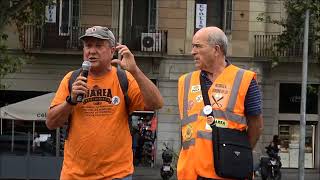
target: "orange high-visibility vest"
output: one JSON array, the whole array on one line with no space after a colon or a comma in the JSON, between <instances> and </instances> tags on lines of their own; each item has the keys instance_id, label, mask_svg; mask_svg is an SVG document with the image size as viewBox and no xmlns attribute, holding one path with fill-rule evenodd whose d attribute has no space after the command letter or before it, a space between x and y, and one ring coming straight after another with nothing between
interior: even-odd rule
<instances>
[{"instance_id":1,"label":"orange high-visibility vest","mask_svg":"<svg viewBox=\"0 0 320 180\"><path fill-rule=\"evenodd\" d=\"M178 99L182 130L182 147L179 157L177 171L179 180L196 180L198 176L217 179L224 179L215 175L213 157L212 132L211 127L208 125L206 116L203 112L204 104L202 96L200 81L200 71L195 71L184 75L179 78L178 89ZM215 118L215 122L218 127L228 128L242 130L246 130L247 124L244 112L244 103L246 94L251 81L257 75L253 72L239 68L231 64L225 68L221 74L217 78L209 89L208 94Z\"/></svg>"}]
</instances>

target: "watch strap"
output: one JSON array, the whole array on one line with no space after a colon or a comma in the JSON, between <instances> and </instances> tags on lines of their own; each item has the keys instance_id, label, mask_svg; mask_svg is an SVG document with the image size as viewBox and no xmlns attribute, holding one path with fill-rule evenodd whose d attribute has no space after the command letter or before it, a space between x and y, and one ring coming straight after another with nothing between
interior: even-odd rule
<instances>
[{"instance_id":1,"label":"watch strap","mask_svg":"<svg viewBox=\"0 0 320 180\"><path fill-rule=\"evenodd\" d=\"M77 102L73 102L71 96L69 96L71 95L67 96L66 101L68 104L73 105L77 105Z\"/></svg>"}]
</instances>

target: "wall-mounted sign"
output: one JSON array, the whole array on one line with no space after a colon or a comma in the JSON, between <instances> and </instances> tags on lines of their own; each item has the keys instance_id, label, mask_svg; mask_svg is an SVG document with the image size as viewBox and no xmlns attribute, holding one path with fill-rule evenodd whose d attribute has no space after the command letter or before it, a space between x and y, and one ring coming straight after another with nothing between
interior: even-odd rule
<instances>
[{"instance_id":1,"label":"wall-mounted sign","mask_svg":"<svg viewBox=\"0 0 320 180\"><path fill-rule=\"evenodd\" d=\"M46 16L45 22L48 23L56 23L56 1L54 0L52 4L47 6L46 5L45 16L46 14L45 18Z\"/></svg>"},{"instance_id":2,"label":"wall-mounted sign","mask_svg":"<svg viewBox=\"0 0 320 180\"><path fill-rule=\"evenodd\" d=\"M207 4L196 4L196 28L200 29L201 28L206 27L207 11Z\"/></svg>"}]
</instances>

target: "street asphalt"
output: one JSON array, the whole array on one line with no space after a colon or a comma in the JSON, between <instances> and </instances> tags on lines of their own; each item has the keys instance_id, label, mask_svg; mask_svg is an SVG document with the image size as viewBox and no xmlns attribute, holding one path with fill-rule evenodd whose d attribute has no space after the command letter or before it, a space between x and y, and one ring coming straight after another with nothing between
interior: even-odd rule
<instances>
[{"instance_id":1,"label":"street asphalt","mask_svg":"<svg viewBox=\"0 0 320 180\"><path fill-rule=\"evenodd\" d=\"M135 167L135 172L133 176L133 180L162 180L161 176L160 175L160 167L150 168L152 167ZM298 169L282 169L282 176L281 180L298 180L299 178ZM304 180L320 180L320 172L316 170L312 171L307 171L307 169L304 178ZM259 177L255 177L255 180L261 180L261 177L257 176ZM171 178L169 179L171 180L176 180L176 176L175 176Z\"/></svg>"}]
</instances>

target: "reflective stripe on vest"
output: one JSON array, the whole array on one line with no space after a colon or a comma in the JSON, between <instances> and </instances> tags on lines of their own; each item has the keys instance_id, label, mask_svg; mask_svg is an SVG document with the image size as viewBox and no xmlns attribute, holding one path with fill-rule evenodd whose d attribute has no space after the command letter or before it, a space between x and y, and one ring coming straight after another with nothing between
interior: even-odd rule
<instances>
[{"instance_id":1,"label":"reflective stripe on vest","mask_svg":"<svg viewBox=\"0 0 320 180\"><path fill-rule=\"evenodd\" d=\"M220 118L227 119L231 121L233 121L240 124L246 124L246 118L242 116L229 112L227 112L220 110L213 110L214 117L219 119ZM192 122L197 120L197 115L195 114L191 116L190 116L185 119L182 120L182 126L184 126ZM206 117L206 116L203 112L203 110L200 110L200 115ZM184 121L185 120L187 121Z\"/></svg>"},{"instance_id":2,"label":"reflective stripe on vest","mask_svg":"<svg viewBox=\"0 0 320 180\"><path fill-rule=\"evenodd\" d=\"M184 81L184 87L183 104L183 113L182 122L188 122L185 124L188 124L192 122L197 120L198 116L198 114L193 114L189 116L188 115L188 103L184 103L187 102L188 102L188 93L190 88L190 84L191 78L192 73L188 73Z\"/></svg>"},{"instance_id":3,"label":"reflective stripe on vest","mask_svg":"<svg viewBox=\"0 0 320 180\"><path fill-rule=\"evenodd\" d=\"M207 139L208 140L212 140L212 132L198 130L197 135L198 138Z\"/></svg>"},{"instance_id":4,"label":"reflective stripe on vest","mask_svg":"<svg viewBox=\"0 0 320 180\"><path fill-rule=\"evenodd\" d=\"M244 71L245 70L241 69L237 72L237 74L234 81L235 81L232 89L227 107L227 111L217 110L213 110L213 113L216 118L221 118L236 122L237 123L246 125L247 124L246 119L245 117L232 113L233 110L236 103L237 97L242 79L243 77ZM184 126L188 124L197 120L197 118L198 114L194 114L189 116L187 115L188 103L187 105L188 99L188 95L191 77L192 73L188 73L185 79L184 92L184 96L183 101L184 99L183 108L183 118L181 123L183 127ZM200 115L203 116L207 116L202 112L204 111L200 110Z\"/></svg>"},{"instance_id":5,"label":"reflective stripe on vest","mask_svg":"<svg viewBox=\"0 0 320 180\"><path fill-rule=\"evenodd\" d=\"M198 130L197 134L197 138L200 138L208 140L212 140L212 132ZM189 148L191 146L195 145L195 138L193 138L187 141L184 141L182 144L183 149L185 150Z\"/></svg>"},{"instance_id":6,"label":"reflective stripe on vest","mask_svg":"<svg viewBox=\"0 0 320 180\"><path fill-rule=\"evenodd\" d=\"M188 94L190 86L191 76L192 76L192 72L186 75L184 82L184 86L183 109L183 115L182 120L181 122L182 126L186 125L197 120L198 116L198 114L193 114L189 116L188 115L188 105L185 104L188 104L184 102L188 102ZM182 144L183 149L187 149L191 146L194 146L195 144L195 138L192 138L186 141L183 141Z\"/></svg>"},{"instance_id":7,"label":"reflective stripe on vest","mask_svg":"<svg viewBox=\"0 0 320 180\"><path fill-rule=\"evenodd\" d=\"M239 90L245 70L241 69L239 69L234 80L228 103L226 107L226 111L220 110L213 110L213 115L214 113L215 118L220 118L235 122L239 124L247 125L246 118L242 116L232 113L233 110L236 103ZM198 117L198 114L193 114L189 116L188 115L188 100L190 84L192 73L188 73L185 78L184 83L184 87L183 108L183 115L181 123L182 127L185 126L190 123L197 121ZM212 140L212 132L210 132L198 130L197 133L197 137L203 139ZM195 144L195 140L194 138L190 139L190 140L182 142L182 145L183 149L187 149L191 146ZM206 116L201 109L199 113L202 116Z\"/></svg>"},{"instance_id":8,"label":"reflective stripe on vest","mask_svg":"<svg viewBox=\"0 0 320 180\"><path fill-rule=\"evenodd\" d=\"M188 116L188 107L187 103L184 102L188 102L188 94L190 86L190 84L192 73L188 73L185 78L184 85L184 93L183 102L184 100L183 107L183 111L182 126L183 126L192 122L196 121L198 117L198 114L195 114Z\"/></svg>"},{"instance_id":9,"label":"reflective stripe on vest","mask_svg":"<svg viewBox=\"0 0 320 180\"><path fill-rule=\"evenodd\" d=\"M231 113L232 111L233 113L234 107L236 103L237 98L240 86L244 73L244 70L243 69L239 69L234 80L233 86L232 89L229 100L227 107L227 111L228 109Z\"/></svg>"},{"instance_id":10,"label":"reflective stripe on vest","mask_svg":"<svg viewBox=\"0 0 320 180\"><path fill-rule=\"evenodd\" d=\"M195 138L193 138L187 141L184 141L182 144L182 146L184 150L189 148L190 146L194 146L195 144Z\"/></svg>"}]
</instances>

